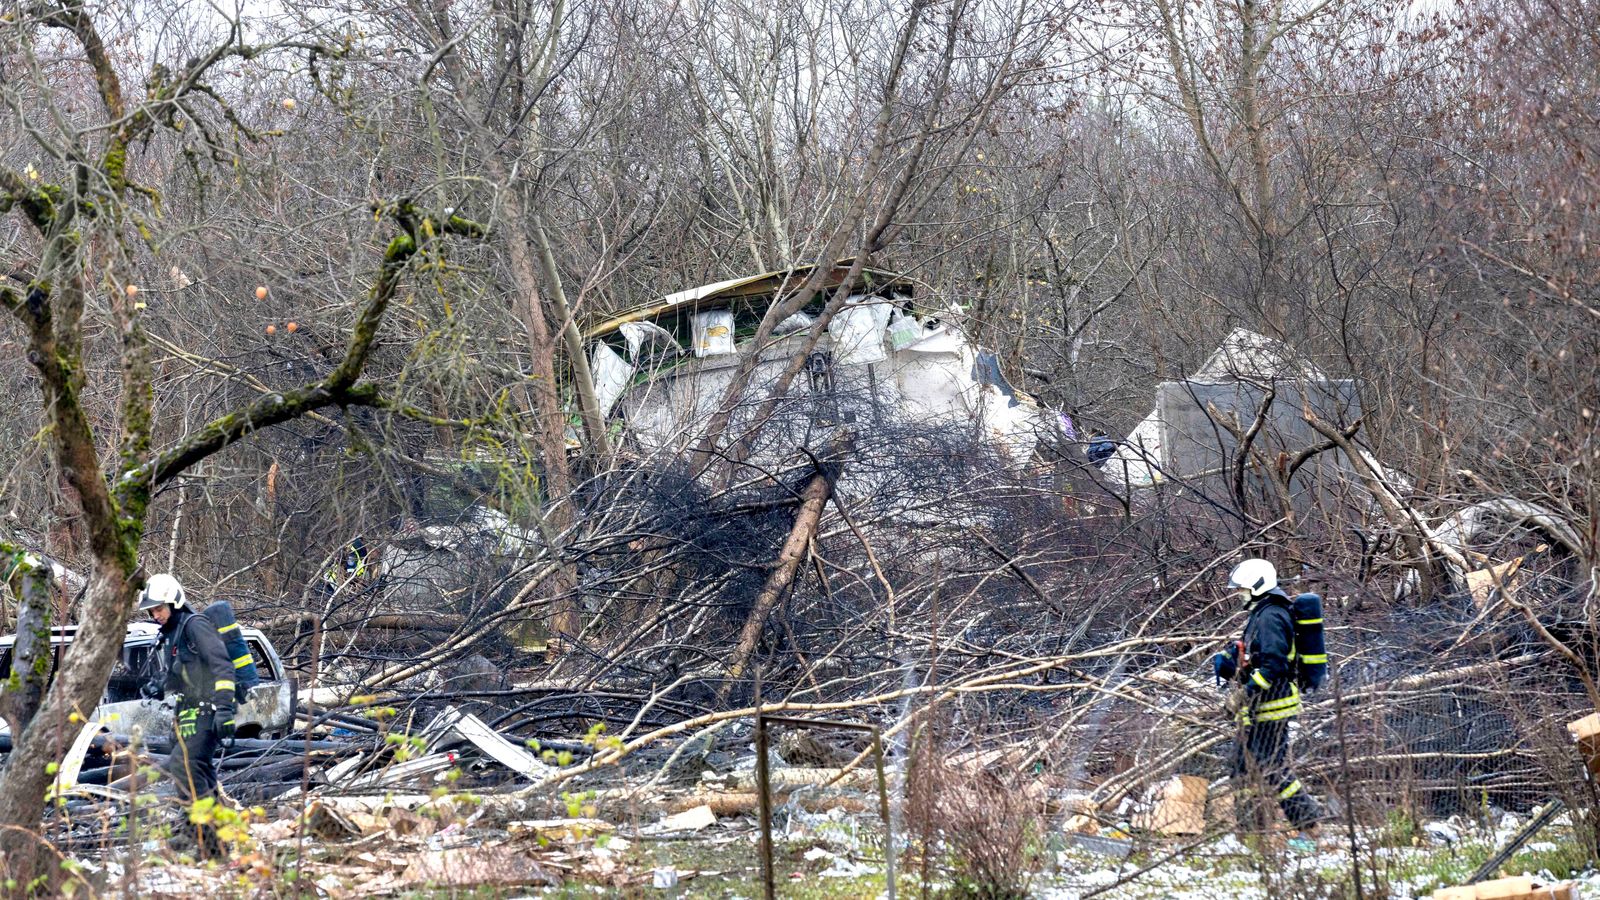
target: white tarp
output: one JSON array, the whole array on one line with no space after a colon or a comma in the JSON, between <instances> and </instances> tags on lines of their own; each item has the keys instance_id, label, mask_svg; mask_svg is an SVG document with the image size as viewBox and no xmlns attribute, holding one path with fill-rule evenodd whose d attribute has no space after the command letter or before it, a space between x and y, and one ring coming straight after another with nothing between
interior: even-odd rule
<instances>
[{"instance_id":1,"label":"white tarp","mask_svg":"<svg viewBox=\"0 0 1600 900\"><path fill-rule=\"evenodd\" d=\"M612 407L625 391L636 369L634 365L625 360L604 342L596 342L591 353L591 375L601 418L608 416Z\"/></svg>"},{"instance_id":2,"label":"white tarp","mask_svg":"<svg viewBox=\"0 0 1600 900\"><path fill-rule=\"evenodd\" d=\"M890 303L852 295L829 323L828 331L834 345L834 364L839 365L861 365L881 362L889 358L884 346L884 332L888 324L891 308Z\"/></svg>"},{"instance_id":3,"label":"white tarp","mask_svg":"<svg viewBox=\"0 0 1600 900\"><path fill-rule=\"evenodd\" d=\"M627 345L628 357L636 363L640 362L640 351L647 347L654 353L670 353L675 356L683 354L683 349L671 333L659 325L649 322L632 322L623 324L618 328Z\"/></svg>"}]
</instances>

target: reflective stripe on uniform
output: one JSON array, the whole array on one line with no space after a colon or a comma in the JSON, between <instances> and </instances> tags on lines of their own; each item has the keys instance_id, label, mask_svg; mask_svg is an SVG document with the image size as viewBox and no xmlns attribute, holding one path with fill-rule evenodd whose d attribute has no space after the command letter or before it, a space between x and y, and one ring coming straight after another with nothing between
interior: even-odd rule
<instances>
[{"instance_id":1,"label":"reflective stripe on uniform","mask_svg":"<svg viewBox=\"0 0 1600 900\"><path fill-rule=\"evenodd\" d=\"M1290 682L1290 693L1283 697L1263 702L1257 705L1256 709L1260 711L1270 711L1300 704L1301 699L1299 689L1297 684Z\"/></svg>"},{"instance_id":2,"label":"reflective stripe on uniform","mask_svg":"<svg viewBox=\"0 0 1600 900\"><path fill-rule=\"evenodd\" d=\"M1279 799L1286 800L1297 794L1302 789L1302 783L1297 779L1290 784L1279 791L1278 794Z\"/></svg>"},{"instance_id":3,"label":"reflective stripe on uniform","mask_svg":"<svg viewBox=\"0 0 1600 900\"><path fill-rule=\"evenodd\" d=\"M1327 656L1325 652L1320 654L1308 654L1302 657L1302 661L1308 664L1327 664Z\"/></svg>"},{"instance_id":4,"label":"reflective stripe on uniform","mask_svg":"<svg viewBox=\"0 0 1600 900\"><path fill-rule=\"evenodd\" d=\"M239 623L235 622L235 623L221 627L218 630L219 634L224 634L237 629L241 627Z\"/></svg>"},{"instance_id":5,"label":"reflective stripe on uniform","mask_svg":"<svg viewBox=\"0 0 1600 900\"><path fill-rule=\"evenodd\" d=\"M228 679L218 679L215 683L215 691L231 691L235 690L235 682Z\"/></svg>"},{"instance_id":6,"label":"reflective stripe on uniform","mask_svg":"<svg viewBox=\"0 0 1600 900\"><path fill-rule=\"evenodd\" d=\"M1323 624L1323 618L1312 618L1310 619L1304 619L1296 620L1297 624L1304 625Z\"/></svg>"},{"instance_id":7,"label":"reflective stripe on uniform","mask_svg":"<svg viewBox=\"0 0 1600 900\"><path fill-rule=\"evenodd\" d=\"M1257 686L1264 690L1270 688L1270 683L1259 670L1252 671L1251 679Z\"/></svg>"},{"instance_id":8,"label":"reflective stripe on uniform","mask_svg":"<svg viewBox=\"0 0 1600 900\"><path fill-rule=\"evenodd\" d=\"M1239 712L1241 724L1250 725L1259 722L1275 721L1297 716L1301 706L1301 696L1297 685L1291 682L1289 695L1257 704L1253 710L1243 709Z\"/></svg>"},{"instance_id":9,"label":"reflective stripe on uniform","mask_svg":"<svg viewBox=\"0 0 1600 900\"><path fill-rule=\"evenodd\" d=\"M235 669L244 667L253 664L253 656L248 653L234 659L233 661Z\"/></svg>"}]
</instances>

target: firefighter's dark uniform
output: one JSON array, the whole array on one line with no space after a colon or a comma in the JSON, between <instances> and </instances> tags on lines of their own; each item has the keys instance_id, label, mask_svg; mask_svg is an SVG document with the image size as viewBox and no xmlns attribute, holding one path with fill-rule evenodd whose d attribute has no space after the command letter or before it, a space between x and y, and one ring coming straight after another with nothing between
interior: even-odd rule
<instances>
[{"instance_id":1,"label":"firefighter's dark uniform","mask_svg":"<svg viewBox=\"0 0 1600 900\"><path fill-rule=\"evenodd\" d=\"M221 743L223 725L231 727L235 714L235 691L234 668L215 625L208 618L185 609L177 609L162 628L159 654L165 670L164 694L176 698L174 746L162 768L176 781L180 797L187 802L216 794L217 780L214 758Z\"/></svg>"},{"instance_id":2,"label":"firefighter's dark uniform","mask_svg":"<svg viewBox=\"0 0 1600 900\"><path fill-rule=\"evenodd\" d=\"M1219 664L1218 674L1242 683L1245 697L1237 715L1240 731L1233 762L1233 776L1241 785L1241 800L1256 786L1273 791L1285 815L1297 829L1314 825L1322 815L1319 803L1293 774L1291 766L1289 728L1291 720L1301 712L1301 698L1297 678L1297 654L1291 600L1281 590L1273 589L1257 599L1249 614L1242 641L1246 657L1241 667L1235 653ZM1248 828L1259 827L1259 803L1241 802L1237 806L1241 823Z\"/></svg>"}]
</instances>

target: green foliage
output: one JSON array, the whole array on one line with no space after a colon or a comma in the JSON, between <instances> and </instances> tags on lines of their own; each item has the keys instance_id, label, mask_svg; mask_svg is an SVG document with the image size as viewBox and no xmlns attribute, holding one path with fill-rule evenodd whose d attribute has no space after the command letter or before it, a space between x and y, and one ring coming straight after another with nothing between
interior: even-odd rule
<instances>
[{"instance_id":1,"label":"green foliage","mask_svg":"<svg viewBox=\"0 0 1600 900\"><path fill-rule=\"evenodd\" d=\"M1420 830L1416 820L1409 811L1402 809L1393 809L1386 814L1380 840L1381 846L1396 847L1406 847L1413 846L1418 842Z\"/></svg>"},{"instance_id":2,"label":"green foliage","mask_svg":"<svg viewBox=\"0 0 1600 900\"><path fill-rule=\"evenodd\" d=\"M422 754L426 749L426 740L421 737L417 737L402 733L392 733L385 734L385 744L394 748L393 758L395 762L406 762Z\"/></svg>"}]
</instances>

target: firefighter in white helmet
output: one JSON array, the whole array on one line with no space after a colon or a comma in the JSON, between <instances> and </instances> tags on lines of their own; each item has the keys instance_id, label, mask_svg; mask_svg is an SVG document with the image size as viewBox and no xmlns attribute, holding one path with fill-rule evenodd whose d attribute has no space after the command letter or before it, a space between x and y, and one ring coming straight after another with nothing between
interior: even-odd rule
<instances>
[{"instance_id":1,"label":"firefighter in white helmet","mask_svg":"<svg viewBox=\"0 0 1600 900\"><path fill-rule=\"evenodd\" d=\"M179 581L169 573L152 575L140 595L139 608L162 627L157 654L164 677L157 692L176 699L174 745L162 769L176 781L180 797L187 802L217 795L217 778L214 758L224 741L233 737L235 714L234 666L215 625L207 617L194 612ZM203 828L200 843L207 851L216 851L215 836Z\"/></svg>"},{"instance_id":2,"label":"firefighter in white helmet","mask_svg":"<svg viewBox=\"0 0 1600 900\"><path fill-rule=\"evenodd\" d=\"M1322 814L1321 806L1292 771L1289 725L1301 711L1294 624L1290 599L1279 587L1275 567L1265 559L1250 558L1235 566L1227 586L1249 610L1242 638L1215 655L1212 662L1218 679L1238 683L1237 723L1240 727L1233 764L1233 777L1240 787L1239 818L1248 831L1263 828L1265 814L1259 801L1243 802L1256 785L1272 792L1292 826L1312 835Z\"/></svg>"}]
</instances>

